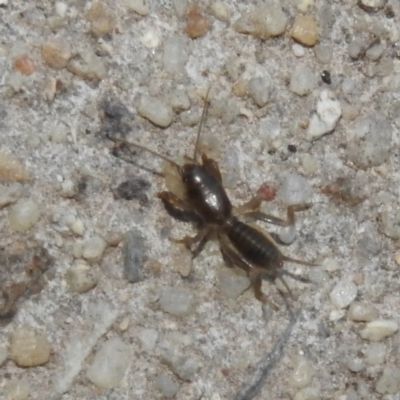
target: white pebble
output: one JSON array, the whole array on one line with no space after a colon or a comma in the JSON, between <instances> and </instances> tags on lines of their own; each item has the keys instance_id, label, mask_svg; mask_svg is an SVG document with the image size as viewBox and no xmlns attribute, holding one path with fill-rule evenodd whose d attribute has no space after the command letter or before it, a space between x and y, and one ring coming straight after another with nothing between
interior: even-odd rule
<instances>
[{"instance_id":1,"label":"white pebble","mask_svg":"<svg viewBox=\"0 0 400 400\"><path fill-rule=\"evenodd\" d=\"M162 375L157 376L155 380L155 386L162 392L163 396L167 397L168 398L174 398L179 388L178 384L172 380L172 379L169 375L165 374L160 374Z\"/></svg>"},{"instance_id":2,"label":"white pebble","mask_svg":"<svg viewBox=\"0 0 400 400\"><path fill-rule=\"evenodd\" d=\"M100 261L107 246L107 243L100 237L96 236L94 237L88 238L84 241L83 246L83 255L81 256L87 260L92 262L96 262Z\"/></svg>"},{"instance_id":3,"label":"white pebble","mask_svg":"<svg viewBox=\"0 0 400 400\"><path fill-rule=\"evenodd\" d=\"M223 22L229 22L231 15L231 10L229 6L229 5L219 1L215 1L211 6L211 11L214 17L219 20Z\"/></svg>"},{"instance_id":4,"label":"white pebble","mask_svg":"<svg viewBox=\"0 0 400 400\"><path fill-rule=\"evenodd\" d=\"M319 168L319 163L317 159L313 156L311 154L305 153L300 156L303 170L305 174L309 175L313 174L317 172Z\"/></svg>"},{"instance_id":5,"label":"white pebble","mask_svg":"<svg viewBox=\"0 0 400 400\"><path fill-rule=\"evenodd\" d=\"M317 389L309 386L302 389L295 394L294 400L319 400L322 398L321 397Z\"/></svg>"},{"instance_id":6,"label":"white pebble","mask_svg":"<svg viewBox=\"0 0 400 400\"><path fill-rule=\"evenodd\" d=\"M377 61L382 56L384 49L383 44L382 46L381 42L370 47L366 52L366 56L369 60L373 61Z\"/></svg>"},{"instance_id":7,"label":"white pebble","mask_svg":"<svg viewBox=\"0 0 400 400\"><path fill-rule=\"evenodd\" d=\"M165 40L163 50L163 63L164 69L167 73L174 74L181 74L185 73L185 67L188 60L188 54L187 43L186 38L179 36L174 36Z\"/></svg>"},{"instance_id":8,"label":"white pebble","mask_svg":"<svg viewBox=\"0 0 400 400\"><path fill-rule=\"evenodd\" d=\"M10 357L19 367L31 367L41 365L47 363L50 357L51 347L49 342L46 336L30 326L23 325L18 327L15 331L12 336L10 348Z\"/></svg>"},{"instance_id":9,"label":"white pebble","mask_svg":"<svg viewBox=\"0 0 400 400\"><path fill-rule=\"evenodd\" d=\"M141 343L141 350L146 352L149 353L153 351L156 345L159 336L157 330L153 329L141 329L139 333L138 332L138 337Z\"/></svg>"},{"instance_id":10,"label":"white pebble","mask_svg":"<svg viewBox=\"0 0 400 400\"><path fill-rule=\"evenodd\" d=\"M70 198L76 195L76 187L73 181L69 179L65 179L61 184L61 192L64 197Z\"/></svg>"},{"instance_id":11,"label":"white pebble","mask_svg":"<svg viewBox=\"0 0 400 400\"><path fill-rule=\"evenodd\" d=\"M131 348L118 337L115 337L108 340L97 353L94 358L93 362L88 369L87 374L88 379L97 386L101 388L106 389L117 386L123 378L131 360Z\"/></svg>"},{"instance_id":12,"label":"white pebble","mask_svg":"<svg viewBox=\"0 0 400 400\"><path fill-rule=\"evenodd\" d=\"M330 298L335 307L342 309L348 306L354 301L357 296L357 287L354 282L346 278L344 278L338 282L330 294Z\"/></svg>"},{"instance_id":13,"label":"white pebble","mask_svg":"<svg viewBox=\"0 0 400 400\"><path fill-rule=\"evenodd\" d=\"M249 34L262 39L267 39L271 37L278 36L284 33L288 22L288 18L278 3L268 1L267 4L260 5L249 12L242 15L233 25L234 29L240 33Z\"/></svg>"},{"instance_id":14,"label":"white pebble","mask_svg":"<svg viewBox=\"0 0 400 400\"><path fill-rule=\"evenodd\" d=\"M398 323L393 320L377 320L367 323L366 327L360 332L362 338L370 341L377 342L383 340L383 339L392 335L397 332L398 328Z\"/></svg>"},{"instance_id":15,"label":"white pebble","mask_svg":"<svg viewBox=\"0 0 400 400\"><path fill-rule=\"evenodd\" d=\"M147 0L125 0L125 3L128 9L128 10L133 11L140 15L144 16L148 15L150 11Z\"/></svg>"},{"instance_id":16,"label":"white pebble","mask_svg":"<svg viewBox=\"0 0 400 400\"><path fill-rule=\"evenodd\" d=\"M365 354L366 362L369 364L374 365L378 365L383 363L385 359L386 355L387 347L385 344L381 343L371 343L367 348Z\"/></svg>"},{"instance_id":17,"label":"white pebble","mask_svg":"<svg viewBox=\"0 0 400 400\"><path fill-rule=\"evenodd\" d=\"M348 318L353 321L360 322L369 322L375 320L378 316L378 312L376 308L370 305L358 302L355 302L351 304L351 305L348 312Z\"/></svg>"},{"instance_id":18,"label":"white pebble","mask_svg":"<svg viewBox=\"0 0 400 400\"><path fill-rule=\"evenodd\" d=\"M278 234L280 240L285 244L292 244L296 237L296 229L295 225L290 225L285 227L280 227Z\"/></svg>"},{"instance_id":19,"label":"white pebble","mask_svg":"<svg viewBox=\"0 0 400 400\"><path fill-rule=\"evenodd\" d=\"M270 76L265 76L261 77L256 77L249 80L248 85L248 91L250 96L254 101L258 107L264 107L268 102L271 94L272 86L272 82Z\"/></svg>"},{"instance_id":20,"label":"white pebble","mask_svg":"<svg viewBox=\"0 0 400 400\"><path fill-rule=\"evenodd\" d=\"M361 168L367 168L380 165L386 161L390 155L392 147L393 129L391 123L386 119L384 115L374 112L368 115L360 117L350 126L346 129L347 145L347 156L354 164Z\"/></svg>"},{"instance_id":21,"label":"white pebble","mask_svg":"<svg viewBox=\"0 0 400 400\"><path fill-rule=\"evenodd\" d=\"M56 2L55 5L55 11L57 15L61 18L64 18L66 15L68 8L67 4L63 2Z\"/></svg>"},{"instance_id":22,"label":"white pebble","mask_svg":"<svg viewBox=\"0 0 400 400\"><path fill-rule=\"evenodd\" d=\"M171 314L177 316L185 316L189 315L193 313L195 309L195 296L190 292L184 289L176 288L167 288L162 291L159 302L160 302L160 307L163 311Z\"/></svg>"},{"instance_id":23,"label":"white pebble","mask_svg":"<svg viewBox=\"0 0 400 400\"><path fill-rule=\"evenodd\" d=\"M160 44L161 41L159 35L152 29L147 30L149 31L144 32L144 34L140 37L140 41L145 47L153 49L157 48Z\"/></svg>"},{"instance_id":24,"label":"white pebble","mask_svg":"<svg viewBox=\"0 0 400 400\"><path fill-rule=\"evenodd\" d=\"M98 276L94 270L90 266L80 263L75 266L71 267L66 273L65 278L70 290L77 293L82 293L86 292L96 286L98 281Z\"/></svg>"},{"instance_id":25,"label":"white pebble","mask_svg":"<svg viewBox=\"0 0 400 400\"><path fill-rule=\"evenodd\" d=\"M395 394L399 392L400 388L400 372L399 368L391 367L385 367L382 375L378 380L375 388L378 393L383 394Z\"/></svg>"},{"instance_id":26,"label":"white pebble","mask_svg":"<svg viewBox=\"0 0 400 400\"><path fill-rule=\"evenodd\" d=\"M326 258L324 261L323 265L327 272L335 272L339 270L340 269L340 265L339 264L335 259L331 258Z\"/></svg>"},{"instance_id":27,"label":"white pebble","mask_svg":"<svg viewBox=\"0 0 400 400\"><path fill-rule=\"evenodd\" d=\"M29 383L25 378L21 378L21 379L10 381L6 386L8 397L9 400L24 400L28 399L31 393L31 387Z\"/></svg>"},{"instance_id":28,"label":"white pebble","mask_svg":"<svg viewBox=\"0 0 400 400\"><path fill-rule=\"evenodd\" d=\"M250 285L250 281L248 277L235 269L231 268L222 268L218 275L220 290L223 295L231 299L237 299L242 293L248 289Z\"/></svg>"},{"instance_id":29,"label":"white pebble","mask_svg":"<svg viewBox=\"0 0 400 400\"><path fill-rule=\"evenodd\" d=\"M291 77L290 86L290 90L294 93L300 96L304 96L310 94L316 86L316 81L314 72L311 68L304 66L300 66L295 69Z\"/></svg>"},{"instance_id":30,"label":"white pebble","mask_svg":"<svg viewBox=\"0 0 400 400\"><path fill-rule=\"evenodd\" d=\"M293 370L289 378L289 383L291 387L298 388L303 388L307 386L311 383L312 377L312 369L310 363L307 358L301 355L296 355L298 356L293 357L292 362Z\"/></svg>"},{"instance_id":31,"label":"white pebble","mask_svg":"<svg viewBox=\"0 0 400 400\"><path fill-rule=\"evenodd\" d=\"M23 192L23 187L19 182L15 182L8 186L0 185L0 209L11 204L16 202L21 196Z\"/></svg>"},{"instance_id":32,"label":"white pebble","mask_svg":"<svg viewBox=\"0 0 400 400\"><path fill-rule=\"evenodd\" d=\"M10 226L11 230L18 232L24 232L29 229L39 221L40 215L39 205L34 201L30 199L26 198L21 198L11 207L8 215L8 219Z\"/></svg>"},{"instance_id":33,"label":"white pebble","mask_svg":"<svg viewBox=\"0 0 400 400\"><path fill-rule=\"evenodd\" d=\"M365 367L364 362L363 360L357 357L351 357L346 361L346 365L350 371L354 372L358 372L362 371Z\"/></svg>"},{"instance_id":34,"label":"white pebble","mask_svg":"<svg viewBox=\"0 0 400 400\"><path fill-rule=\"evenodd\" d=\"M173 118L173 112L171 107L160 100L156 98L148 96L143 96L141 99L138 110L139 114L143 117L147 119L151 122L156 125L164 128L169 126L172 122Z\"/></svg>"},{"instance_id":35,"label":"white pebble","mask_svg":"<svg viewBox=\"0 0 400 400\"><path fill-rule=\"evenodd\" d=\"M333 131L335 128L339 120L342 113L340 102L336 99L334 93L328 90L323 90L320 94L318 102L317 101L316 112L311 117L307 133L307 140L312 141L316 140L320 138L324 135Z\"/></svg>"},{"instance_id":36,"label":"white pebble","mask_svg":"<svg viewBox=\"0 0 400 400\"><path fill-rule=\"evenodd\" d=\"M355 84L354 80L350 78L345 78L342 83L342 89L343 93L347 95L352 93L354 90L356 85Z\"/></svg>"},{"instance_id":37,"label":"white pebble","mask_svg":"<svg viewBox=\"0 0 400 400\"><path fill-rule=\"evenodd\" d=\"M284 203L289 204L301 204L307 202L311 196L312 192L311 186L307 180L301 176L293 173L289 173L283 176L282 182L277 194Z\"/></svg>"},{"instance_id":38,"label":"white pebble","mask_svg":"<svg viewBox=\"0 0 400 400\"><path fill-rule=\"evenodd\" d=\"M292 45L292 50L295 56L299 58L304 57L305 55L305 48L299 44L298 45L297 43Z\"/></svg>"}]
</instances>

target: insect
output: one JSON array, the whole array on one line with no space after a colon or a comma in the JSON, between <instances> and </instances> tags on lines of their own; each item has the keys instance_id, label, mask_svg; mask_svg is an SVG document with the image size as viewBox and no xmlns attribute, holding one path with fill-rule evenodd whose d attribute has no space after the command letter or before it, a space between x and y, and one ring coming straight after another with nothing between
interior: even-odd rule
<instances>
[{"instance_id":1,"label":"insect","mask_svg":"<svg viewBox=\"0 0 400 400\"><path fill-rule=\"evenodd\" d=\"M217 162L199 150L199 141L202 128L205 120L208 107L208 97L210 89L208 89L192 157L186 157L186 162L181 165L161 154L137 143L126 142L127 145L149 153L166 161L176 168L184 189L184 199L171 192L163 191L158 194L168 212L179 219L197 223L199 230L195 236L186 236L181 239L170 239L183 244L192 252L193 258L199 254L207 242L212 239L217 240L222 254L229 267L235 265L248 273L256 298L264 303L269 302L276 307L262 291L262 276L264 272L280 278L286 287L286 283L278 272L284 261L311 266L316 264L287 257L283 255L270 235L266 232L262 232L250 224L253 221L261 221L281 226L293 226L295 222L295 212L309 208L309 204L292 205L287 207L287 220L281 219L259 211L261 199L256 196L242 206L235 208L228 197L223 185L221 173Z\"/></svg>"}]
</instances>

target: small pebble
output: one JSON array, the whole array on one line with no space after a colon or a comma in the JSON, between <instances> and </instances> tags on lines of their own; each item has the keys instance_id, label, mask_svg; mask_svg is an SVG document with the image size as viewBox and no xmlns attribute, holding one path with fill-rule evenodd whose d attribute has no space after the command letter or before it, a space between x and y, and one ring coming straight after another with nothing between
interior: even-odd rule
<instances>
[{"instance_id":1,"label":"small pebble","mask_svg":"<svg viewBox=\"0 0 400 400\"><path fill-rule=\"evenodd\" d=\"M308 46L313 46L317 41L319 36L318 34L318 30L316 22L314 18L310 16L298 15L295 19L291 32L291 37L302 44Z\"/></svg>"},{"instance_id":2,"label":"small pebble","mask_svg":"<svg viewBox=\"0 0 400 400\"><path fill-rule=\"evenodd\" d=\"M334 130L341 116L342 112L340 103L332 92L328 90L323 90L320 94L316 107L316 111L311 117L306 137L308 141L313 141L318 139Z\"/></svg>"},{"instance_id":3,"label":"small pebble","mask_svg":"<svg viewBox=\"0 0 400 400\"><path fill-rule=\"evenodd\" d=\"M97 285L98 281L98 274L89 266L80 262L78 265L72 267L66 272L65 279L69 287L72 292L80 293L84 293L88 291Z\"/></svg>"},{"instance_id":4,"label":"small pebble","mask_svg":"<svg viewBox=\"0 0 400 400\"><path fill-rule=\"evenodd\" d=\"M347 128L346 137L347 135L347 156L354 164L360 168L368 168L381 165L389 158L391 152L392 146L393 129L390 122L386 119L384 115L373 112L371 114L357 118L352 125Z\"/></svg>"},{"instance_id":5,"label":"small pebble","mask_svg":"<svg viewBox=\"0 0 400 400\"><path fill-rule=\"evenodd\" d=\"M346 278L344 278L338 282L330 294L330 299L334 306L341 309L345 308L351 304L355 300L357 296L357 287L354 282Z\"/></svg>"},{"instance_id":6,"label":"small pebble","mask_svg":"<svg viewBox=\"0 0 400 400\"><path fill-rule=\"evenodd\" d=\"M69 61L66 68L70 73L84 79L93 80L101 80L107 77L107 70L101 58L96 55L91 49L87 49L81 52Z\"/></svg>"},{"instance_id":7,"label":"small pebble","mask_svg":"<svg viewBox=\"0 0 400 400\"><path fill-rule=\"evenodd\" d=\"M283 202L287 204L299 204L306 203L310 198L312 194L311 186L307 180L301 176L293 173L283 175L281 186L278 191L278 195Z\"/></svg>"},{"instance_id":8,"label":"small pebble","mask_svg":"<svg viewBox=\"0 0 400 400\"><path fill-rule=\"evenodd\" d=\"M353 39L349 44L348 49L349 56L354 60L359 58L364 48L364 44L361 40L357 39Z\"/></svg>"},{"instance_id":9,"label":"small pebble","mask_svg":"<svg viewBox=\"0 0 400 400\"><path fill-rule=\"evenodd\" d=\"M306 53L304 47L299 44L295 43L292 47L292 50L295 56L299 58L304 57Z\"/></svg>"},{"instance_id":10,"label":"small pebble","mask_svg":"<svg viewBox=\"0 0 400 400\"><path fill-rule=\"evenodd\" d=\"M26 54L21 54L15 58L13 64L15 69L21 73L22 74L28 76L32 74L34 72L35 68L32 60L30 56Z\"/></svg>"},{"instance_id":11,"label":"small pebble","mask_svg":"<svg viewBox=\"0 0 400 400\"><path fill-rule=\"evenodd\" d=\"M29 179L29 175L28 171L24 165L10 154L5 153L2 151L0 151L0 179L7 182L13 182L15 181L23 183Z\"/></svg>"},{"instance_id":12,"label":"small pebble","mask_svg":"<svg viewBox=\"0 0 400 400\"><path fill-rule=\"evenodd\" d=\"M51 350L51 346L46 336L32 327L25 325L16 328L11 338L10 353L10 357L19 367L31 367L45 364L49 361Z\"/></svg>"},{"instance_id":13,"label":"small pebble","mask_svg":"<svg viewBox=\"0 0 400 400\"><path fill-rule=\"evenodd\" d=\"M346 365L349 370L356 373L360 372L365 368L364 361L360 358L356 357L352 357L346 360Z\"/></svg>"},{"instance_id":14,"label":"small pebble","mask_svg":"<svg viewBox=\"0 0 400 400\"><path fill-rule=\"evenodd\" d=\"M290 90L294 93L300 96L304 96L310 94L316 86L316 80L314 74L314 72L310 67L300 66L295 69L291 76L290 85Z\"/></svg>"},{"instance_id":15,"label":"small pebble","mask_svg":"<svg viewBox=\"0 0 400 400\"><path fill-rule=\"evenodd\" d=\"M182 277L188 277L190 274L192 270L193 257L192 253L188 250L186 249L182 249L176 257L174 257L174 262L175 268L179 273Z\"/></svg>"},{"instance_id":16,"label":"small pebble","mask_svg":"<svg viewBox=\"0 0 400 400\"><path fill-rule=\"evenodd\" d=\"M371 12L376 12L380 9L384 7L386 3L386 0L359 0L357 3L361 9L362 8L364 11Z\"/></svg>"},{"instance_id":17,"label":"small pebble","mask_svg":"<svg viewBox=\"0 0 400 400\"><path fill-rule=\"evenodd\" d=\"M165 40L163 48L163 66L165 71L170 74L185 74L185 67L189 57L188 46L187 42L185 38L180 36L173 36Z\"/></svg>"},{"instance_id":18,"label":"small pebble","mask_svg":"<svg viewBox=\"0 0 400 400\"><path fill-rule=\"evenodd\" d=\"M264 107L268 103L271 93L273 85L271 80L269 76L264 76L262 77L251 78L248 83L248 92L250 96L254 101L258 107Z\"/></svg>"},{"instance_id":19,"label":"small pebble","mask_svg":"<svg viewBox=\"0 0 400 400\"><path fill-rule=\"evenodd\" d=\"M186 13L187 8L188 4L188 0L173 0L173 4L175 8L176 12L179 17L183 17Z\"/></svg>"},{"instance_id":20,"label":"small pebble","mask_svg":"<svg viewBox=\"0 0 400 400\"><path fill-rule=\"evenodd\" d=\"M174 90L173 90L169 97L170 104L173 110L177 112L180 112L184 110L188 110L191 106L190 99L188 95L187 91L186 91L182 89L176 89Z\"/></svg>"},{"instance_id":21,"label":"small pebble","mask_svg":"<svg viewBox=\"0 0 400 400\"><path fill-rule=\"evenodd\" d=\"M135 230L130 230L125 235L123 251L124 261L124 277L131 283L136 283L142 280L143 266L146 259L146 243L142 236L139 232Z\"/></svg>"},{"instance_id":22,"label":"small pebble","mask_svg":"<svg viewBox=\"0 0 400 400\"><path fill-rule=\"evenodd\" d=\"M42 45L41 49L41 53L42 57L47 65L51 68L56 69L60 69L65 68L70 59L72 55L71 48L70 44L64 39L53 38Z\"/></svg>"},{"instance_id":23,"label":"small pebble","mask_svg":"<svg viewBox=\"0 0 400 400\"><path fill-rule=\"evenodd\" d=\"M115 231L108 231L104 237L104 239L107 243L108 246L116 247L117 246L124 240L124 236L122 233Z\"/></svg>"},{"instance_id":24,"label":"small pebble","mask_svg":"<svg viewBox=\"0 0 400 400\"><path fill-rule=\"evenodd\" d=\"M369 60L374 61L378 61L382 55L384 50L383 44L379 43L370 47L366 52L366 56Z\"/></svg>"},{"instance_id":25,"label":"small pebble","mask_svg":"<svg viewBox=\"0 0 400 400\"><path fill-rule=\"evenodd\" d=\"M383 395L386 394L393 395L399 392L400 388L400 369L395 367L385 367L381 376L378 380L375 387L375 391Z\"/></svg>"},{"instance_id":26,"label":"small pebble","mask_svg":"<svg viewBox=\"0 0 400 400\"><path fill-rule=\"evenodd\" d=\"M327 45L318 44L314 47L314 51L316 59L322 64L327 64L331 61L332 55L332 49L331 47Z\"/></svg>"},{"instance_id":27,"label":"small pebble","mask_svg":"<svg viewBox=\"0 0 400 400\"><path fill-rule=\"evenodd\" d=\"M280 240L283 243L287 245L293 243L296 237L296 229L295 225L288 225L290 226L280 227L278 232L278 236Z\"/></svg>"},{"instance_id":28,"label":"small pebble","mask_svg":"<svg viewBox=\"0 0 400 400\"><path fill-rule=\"evenodd\" d=\"M210 24L200 8L197 4L193 4L189 6L189 7L186 13L186 27L185 31L190 38L195 39L204 36L210 28Z\"/></svg>"},{"instance_id":29,"label":"small pebble","mask_svg":"<svg viewBox=\"0 0 400 400\"><path fill-rule=\"evenodd\" d=\"M231 17L231 10L228 4L225 3L220 1L215 1L211 6L211 12L214 17L219 20L223 22L229 22Z\"/></svg>"},{"instance_id":30,"label":"small pebble","mask_svg":"<svg viewBox=\"0 0 400 400\"><path fill-rule=\"evenodd\" d=\"M83 245L83 252L82 256L87 260L92 262L96 262L100 261L107 246L107 243L102 238L98 236L96 236L85 239Z\"/></svg>"},{"instance_id":31,"label":"small pebble","mask_svg":"<svg viewBox=\"0 0 400 400\"><path fill-rule=\"evenodd\" d=\"M393 320L374 320L374 321L367 323L366 327L360 332L360 335L363 339L371 341L376 342L380 341L392 335L397 332L398 328L398 323Z\"/></svg>"},{"instance_id":32,"label":"small pebble","mask_svg":"<svg viewBox=\"0 0 400 400\"><path fill-rule=\"evenodd\" d=\"M100 388L107 389L117 386L123 378L131 360L131 348L118 337L113 337L103 344L100 350L96 354L92 363L87 371L87 378L94 384Z\"/></svg>"},{"instance_id":33,"label":"small pebble","mask_svg":"<svg viewBox=\"0 0 400 400\"><path fill-rule=\"evenodd\" d=\"M141 350L150 353L154 350L159 337L158 331L155 329L141 329L138 334L138 337L141 343Z\"/></svg>"},{"instance_id":34,"label":"small pebble","mask_svg":"<svg viewBox=\"0 0 400 400\"><path fill-rule=\"evenodd\" d=\"M345 78L343 81L341 86L343 93L347 95L352 93L353 92L354 92L356 85L353 79L349 78Z\"/></svg>"},{"instance_id":35,"label":"small pebble","mask_svg":"<svg viewBox=\"0 0 400 400\"><path fill-rule=\"evenodd\" d=\"M385 359L387 350L387 346L385 344L381 343L371 343L367 348L365 354L365 358L367 363L373 365L378 365L383 363Z\"/></svg>"},{"instance_id":36,"label":"small pebble","mask_svg":"<svg viewBox=\"0 0 400 400\"><path fill-rule=\"evenodd\" d=\"M191 127L196 126L200 123L201 117L201 112L199 109L195 108L196 109L191 109L187 111L180 113L180 120L183 126L186 127Z\"/></svg>"},{"instance_id":37,"label":"small pebble","mask_svg":"<svg viewBox=\"0 0 400 400\"><path fill-rule=\"evenodd\" d=\"M21 198L10 208L8 216L9 225L11 230L17 232L24 232L32 227L39 221L40 215L40 210L38 204L34 201L30 199L26 198Z\"/></svg>"},{"instance_id":38,"label":"small pebble","mask_svg":"<svg viewBox=\"0 0 400 400\"><path fill-rule=\"evenodd\" d=\"M158 390L160 390L164 397L171 398L175 397L176 393L178 392L179 388L178 384L174 382L170 376L166 374L161 374L155 378L155 386L156 386Z\"/></svg>"},{"instance_id":39,"label":"small pebble","mask_svg":"<svg viewBox=\"0 0 400 400\"><path fill-rule=\"evenodd\" d=\"M321 400L321 397L317 389L310 386L306 386L308 387L303 388L295 394L294 399L295 400Z\"/></svg>"},{"instance_id":40,"label":"small pebble","mask_svg":"<svg viewBox=\"0 0 400 400\"><path fill-rule=\"evenodd\" d=\"M257 193L257 197L264 201L271 201L275 199L277 193L277 189L275 184L271 182L265 182L258 188Z\"/></svg>"},{"instance_id":41,"label":"small pebble","mask_svg":"<svg viewBox=\"0 0 400 400\"><path fill-rule=\"evenodd\" d=\"M119 323L118 327L121 332L125 332L129 328L130 322L130 321L129 317L124 317L120 323Z\"/></svg>"},{"instance_id":42,"label":"small pebble","mask_svg":"<svg viewBox=\"0 0 400 400\"><path fill-rule=\"evenodd\" d=\"M73 181L69 179L65 179L61 184L61 193L63 196L64 197L69 198L73 197L77 194L76 191L76 187Z\"/></svg>"},{"instance_id":43,"label":"small pebble","mask_svg":"<svg viewBox=\"0 0 400 400\"><path fill-rule=\"evenodd\" d=\"M295 388L301 389L307 386L311 383L312 377L312 369L309 360L305 357L301 355L297 355L292 358L292 366L293 370L289 377L289 385Z\"/></svg>"},{"instance_id":44,"label":"small pebble","mask_svg":"<svg viewBox=\"0 0 400 400\"><path fill-rule=\"evenodd\" d=\"M390 210L384 209L382 213L381 212L382 226L383 232L389 237L395 239L399 239L400 237L400 210L396 209L394 210Z\"/></svg>"},{"instance_id":45,"label":"small pebble","mask_svg":"<svg viewBox=\"0 0 400 400\"><path fill-rule=\"evenodd\" d=\"M195 311L196 303L194 294L185 289L175 288L166 288L162 290L159 302L161 310L170 314L181 317L190 315Z\"/></svg>"},{"instance_id":46,"label":"small pebble","mask_svg":"<svg viewBox=\"0 0 400 400\"><path fill-rule=\"evenodd\" d=\"M147 119L154 124L160 127L165 128L172 124L173 116L173 112L171 107L162 101L156 98L148 96L143 96L141 99L138 110L139 114L143 117Z\"/></svg>"},{"instance_id":47,"label":"small pebble","mask_svg":"<svg viewBox=\"0 0 400 400\"><path fill-rule=\"evenodd\" d=\"M330 72L326 70L323 70L321 74L321 78L323 82L329 85L332 83L331 76Z\"/></svg>"},{"instance_id":48,"label":"small pebble","mask_svg":"<svg viewBox=\"0 0 400 400\"><path fill-rule=\"evenodd\" d=\"M135 12L141 16L145 16L149 14L150 10L148 3L148 0L125 0L125 3L128 10Z\"/></svg>"},{"instance_id":49,"label":"small pebble","mask_svg":"<svg viewBox=\"0 0 400 400\"><path fill-rule=\"evenodd\" d=\"M179 378L185 381L191 381L200 367L200 364L196 357L192 357L185 355L180 354L180 351L174 348L170 348L165 351L162 355L163 360Z\"/></svg>"},{"instance_id":50,"label":"small pebble","mask_svg":"<svg viewBox=\"0 0 400 400\"><path fill-rule=\"evenodd\" d=\"M30 397L31 393L31 387L29 383L25 378L23 378L16 380L12 380L11 382L7 383L6 388L8 396L7 399L10 400L26 400Z\"/></svg>"},{"instance_id":51,"label":"small pebble","mask_svg":"<svg viewBox=\"0 0 400 400\"><path fill-rule=\"evenodd\" d=\"M242 15L234 24L233 27L237 32L251 35L265 40L271 37L282 35L285 31L288 22L288 18L279 4L269 1L255 8L251 11Z\"/></svg>"},{"instance_id":52,"label":"small pebble","mask_svg":"<svg viewBox=\"0 0 400 400\"><path fill-rule=\"evenodd\" d=\"M116 18L114 13L112 9L108 5L104 3L99 1L94 1L91 5L89 9L86 14L86 18L91 24L91 33L96 36L103 36L112 33L116 25Z\"/></svg>"},{"instance_id":53,"label":"small pebble","mask_svg":"<svg viewBox=\"0 0 400 400\"><path fill-rule=\"evenodd\" d=\"M360 302L353 302L350 306L350 307L347 314L349 319L356 322L369 322L375 320L378 316L378 312L376 308L370 305L365 304Z\"/></svg>"},{"instance_id":54,"label":"small pebble","mask_svg":"<svg viewBox=\"0 0 400 400\"><path fill-rule=\"evenodd\" d=\"M16 182L8 186L0 185L0 209L1 209L7 206L16 202L22 195L23 191L23 187L20 183Z\"/></svg>"},{"instance_id":55,"label":"small pebble","mask_svg":"<svg viewBox=\"0 0 400 400\"><path fill-rule=\"evenodd\" d=\"M219 282L220 288L221 293L226 297L232 299L236 299L244 292L249 288L251 283L249 278L244 274L237 270L233 268L222 268L218 275Z\"/></svg>"},{"instance_id":56,"label":"small pebble","mask_svg":"<svg viewBox=\"0 0 400 400\"><path fill-rule=\"evenodd\" d=\"M303 170L306 175L311 175L317 172L318 172L319 168L320 168L318 160L313 156L307 153L303 154L300 157Z\"/></svg>"}]
</instances>

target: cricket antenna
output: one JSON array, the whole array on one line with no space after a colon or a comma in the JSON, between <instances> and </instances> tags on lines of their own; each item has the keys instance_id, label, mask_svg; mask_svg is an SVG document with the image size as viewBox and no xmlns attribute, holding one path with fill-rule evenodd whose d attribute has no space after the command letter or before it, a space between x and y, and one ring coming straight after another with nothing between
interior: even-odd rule
<instances>
[{"instance_id":1,"label":"cricket antenna","mask_svg":"<svg viewBox=\"0 0 400 400\"><path fill-rule=\"evenodd\" d=\"M133 142L124 141L128 146L132 146L149 153L154 155L168 162L173 165L179 170L181 169L181 166L177 163L171 159L155 151L148 148L137 143Z\"/></svg>"},{"instance_id":2,"label":"cricket antenna","mask_svg":"<svg viewBox=\"0 0 400 400\"><path fill-rule=\"evenodd\" d=\"M195 163L197 162L198 148L202 127L205 121L209 104L208 99L211 88L211 86L209 86L205 97L205 102L199 127L198 130L196 139L194 151L193 160Z\"/></svg>"}]
</instances>

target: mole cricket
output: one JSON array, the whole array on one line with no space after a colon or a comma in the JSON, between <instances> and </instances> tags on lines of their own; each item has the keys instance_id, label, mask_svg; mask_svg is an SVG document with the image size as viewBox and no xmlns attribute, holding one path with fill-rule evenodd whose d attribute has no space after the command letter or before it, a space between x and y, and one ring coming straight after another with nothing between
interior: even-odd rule
<instances>
[{"instance_id":1,"label":"mole cricket","mask_svg":"<svg viewBox=\"0 0 400 400\"><path fill-rule=\"evenodd\" d=\"M282 254L275 242L268 232L263 232L249 224L249 222L261 221L280 226L293 226L295 222L295 212L309 208L311 204L288 205L287 210L287 216L286 220L259 211L262 200L256 196L246 203L238 207L234 207L227 195L223 185L221 173L217 162L199 150L199 144L201 132L207 114L210 87L206 95L201 119L198 130L192 157L184 157L187 161L180 165L166 156L139 144L118 139L117 143L127 145L151 154L171 164L177 171L184 189L184 199L169 191L162 191L157 194L170 214L183 221L196 223L199 232L194 236L186 236L181 239L169 239L175 242L183 244L192 252L193 259L199 254L209 240L217 240L224 259L230 268L234 265L246 271L254 291L255 297L263 303L269 302L273 307L278 308L262 291L262 275L266 273L280 279L290 294L290 290L279 271L285 261L314 267L315 263L290 258Z\"/></svg>"}]
</instances>

